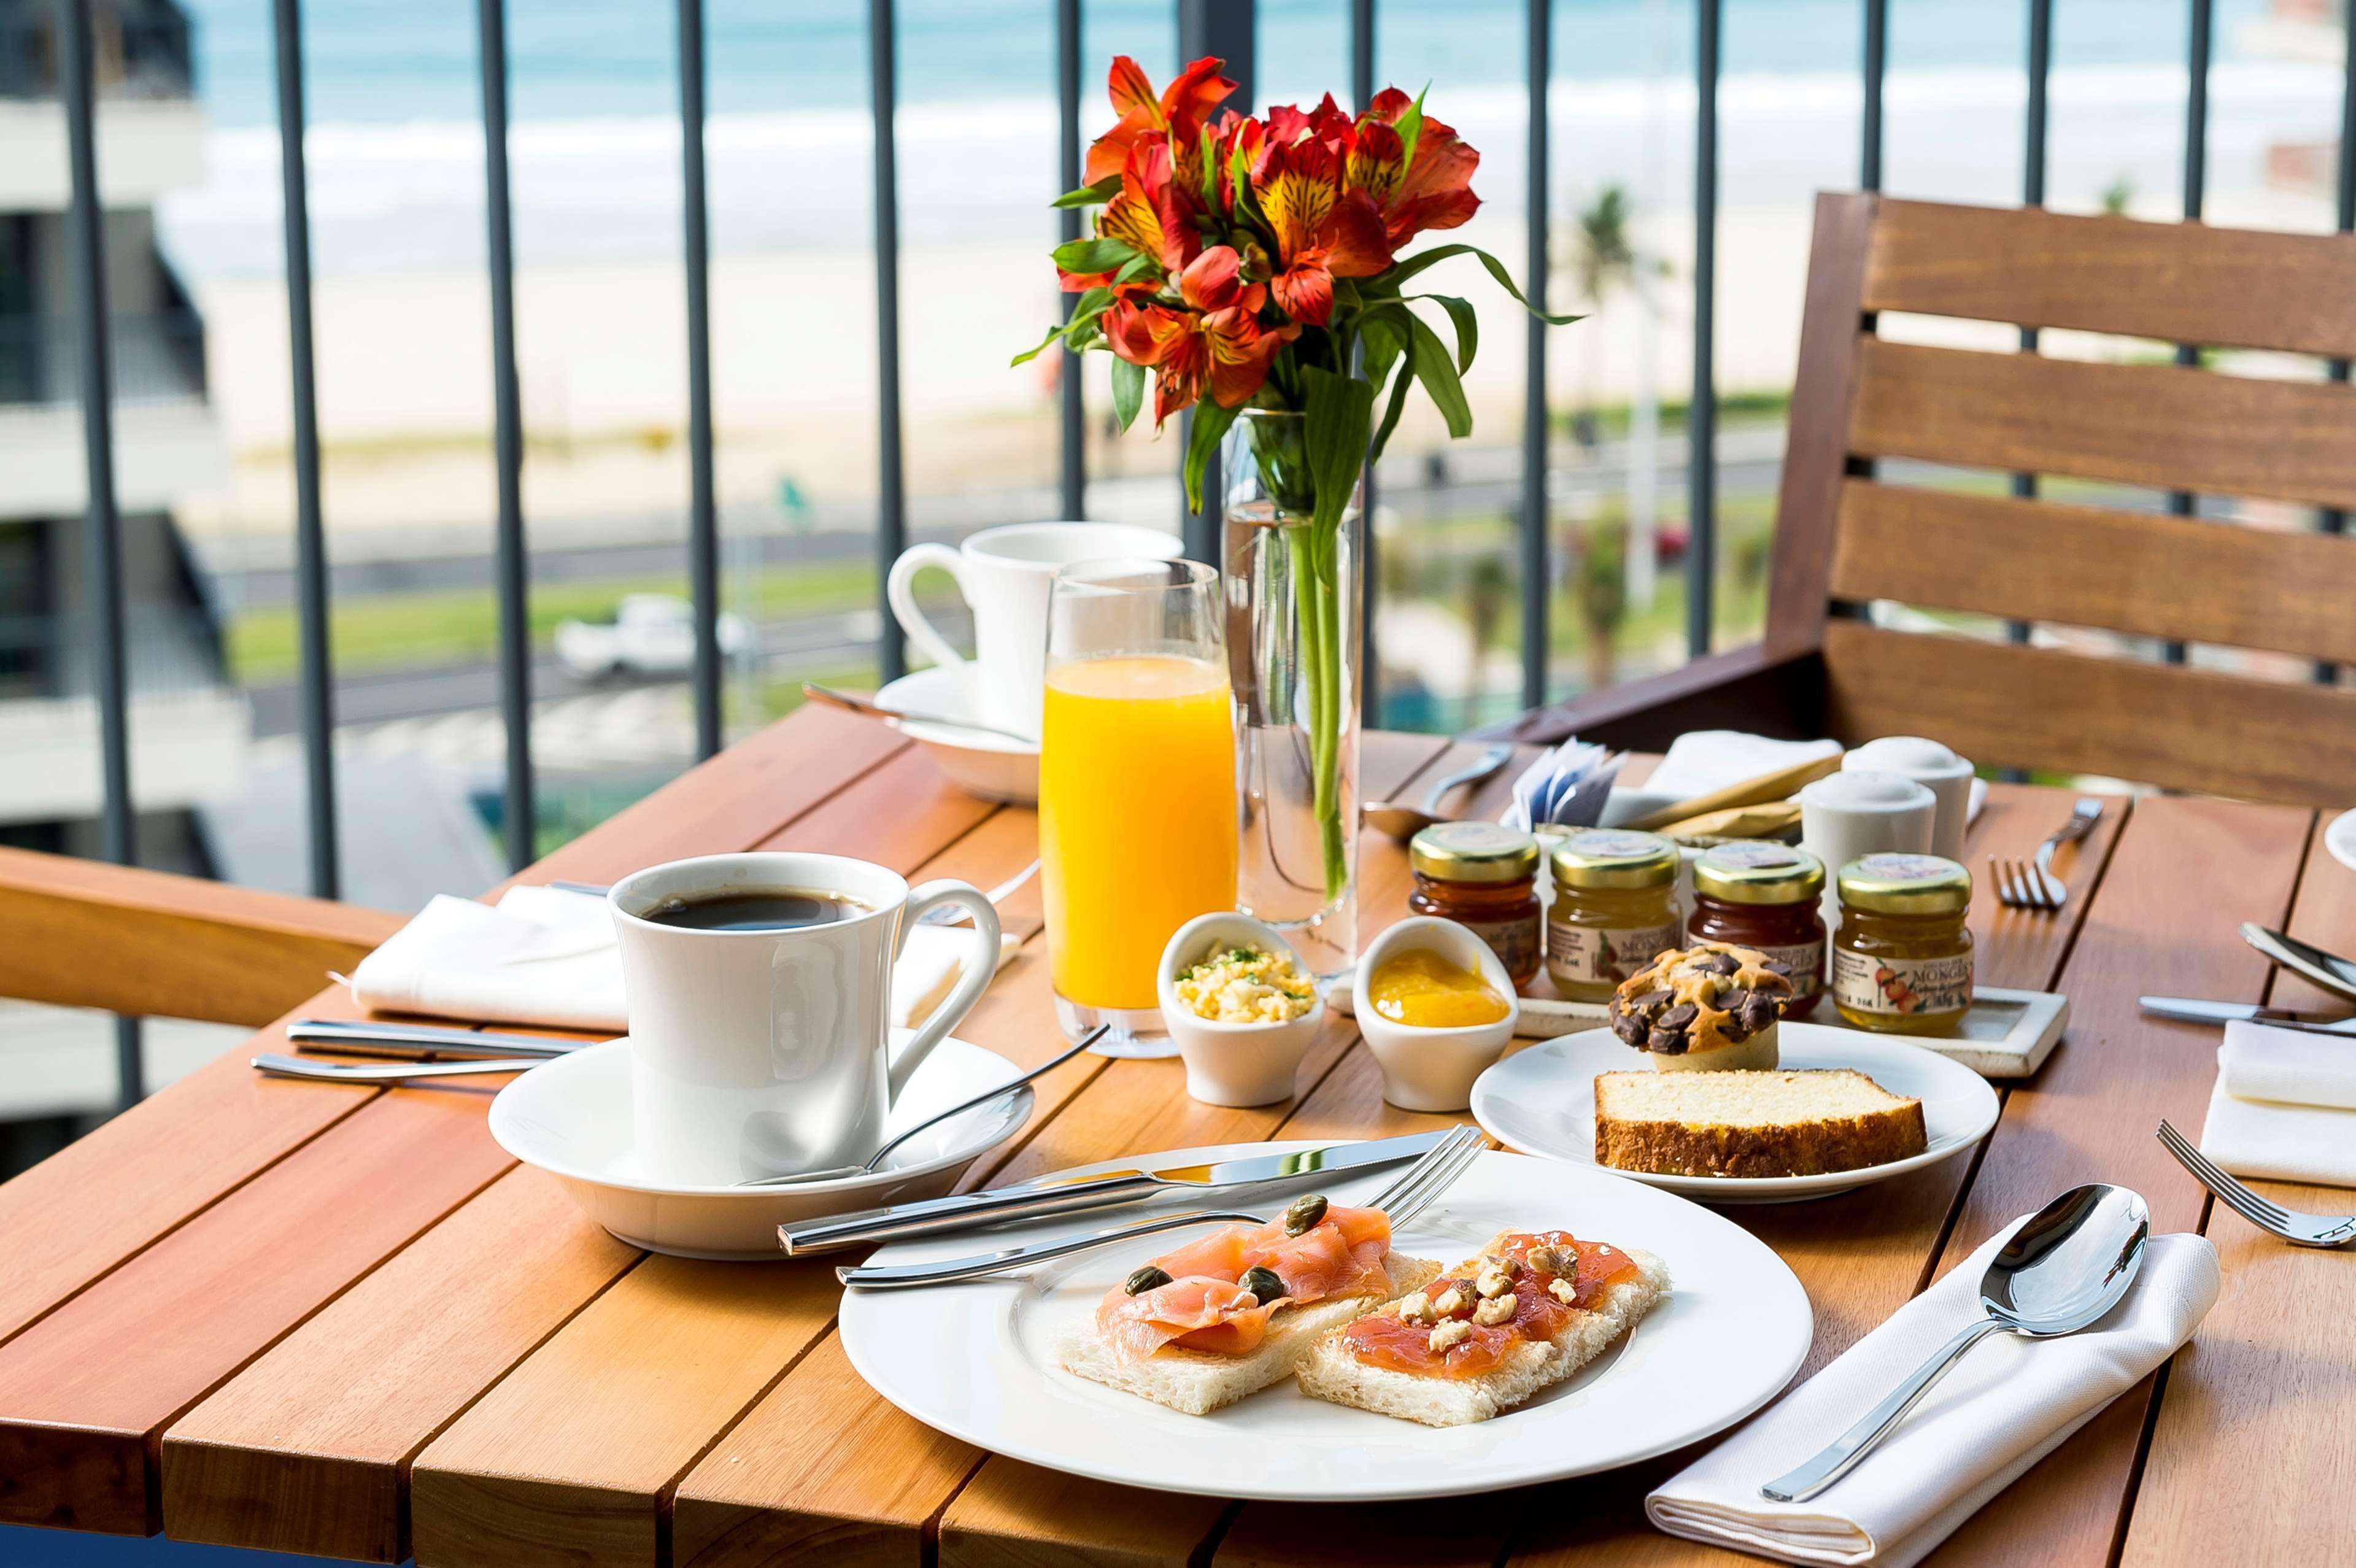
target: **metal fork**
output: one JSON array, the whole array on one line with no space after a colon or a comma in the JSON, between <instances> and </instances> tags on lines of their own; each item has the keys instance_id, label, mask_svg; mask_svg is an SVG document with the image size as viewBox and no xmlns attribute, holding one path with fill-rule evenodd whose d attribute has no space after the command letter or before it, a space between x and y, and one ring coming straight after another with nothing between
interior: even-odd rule
<instances>
[{"instance_id":1,"label":"metal fork","mask_svg":"<svg viewBox=\"0 0 2356 1568\"><path fill-rule=\"evenodd\" d=\"M2297 1246L2337 1249L2356 1242L2356 1216L2340 1217L2319 1216L2286 1209L2263 1197L2214 1165L2165 1119L2158 1125L2158 1137L2169 1153L2211 1192L2256 1227Z\"/></svg>"},{"instance_id":2,"label":"metal fork","mask_svg":"<svg viewBox=\"0 0 2356 1568\"><path fill-rule=\"evenodd\" d=\"M2039 845L2030 863L1989 856L1987 861L2000 905L2008 908L2058 911L2066 905L2070 887L2051 872L2052 860L2059 848L2084 838L2100 820L2103 808L2101 799L2090 796L2078 799L2069 820Z\"/></svg>"},{"instance_id":3,"label":"metal fork","mask_svg":"<svg viewBox=\"0 0 2356 1568\"><path fill-rule=\"evenodd\" d=\"M1269 1223L1266 1216L1240 1211L1194 1210L1073 1236L1036 1245L926 1263L889 1266L864 1265L837 1267L839 1281L852 1288L897 1289L963 1281L1019 1269L1044 1261L1162 1231L1215 1222ZM1474 1128L1459 1125L1367 1205L1386 1212L1395 1233L1442 1195L1485 1149L1485 1141Z\"/></svg>"}]
</instances>

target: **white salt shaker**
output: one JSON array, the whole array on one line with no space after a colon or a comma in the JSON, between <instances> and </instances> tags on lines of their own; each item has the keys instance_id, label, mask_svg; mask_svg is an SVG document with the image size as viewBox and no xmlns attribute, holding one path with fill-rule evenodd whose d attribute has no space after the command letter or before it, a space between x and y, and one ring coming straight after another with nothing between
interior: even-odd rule
<instances>
[{"instance_id":1,"label":"white salt shaker","mask_svg":"<svg viewBox=\"0 0 2356 1568\"><path fill-rule=\"evenodd\" d=\"M1890 773L1907 778L1930 789L1936 801L1931 853L1959 863L1963 861L1974 765L1937 741L1919 736L1890 736L1876 739L1845 754L1843 770Z\"/></svg>"},{"instance_id":2,"label":"white salt shaker","mask_svg":"<svg viewBox=\"0 0 2356 1568\"><path fill-rule=\"evenodd\" d=\"M1837 928L1839 906L1836 886L1840 866L1865 855L1888 852L1932 854L1938 801L1931 788L1895 773L1846 768L1808 783L1797 795L1802 810L1802 847L1817 855L1826 866L1827 881L1822 907L1828 932Z\"/></svg>"}]
</instances>

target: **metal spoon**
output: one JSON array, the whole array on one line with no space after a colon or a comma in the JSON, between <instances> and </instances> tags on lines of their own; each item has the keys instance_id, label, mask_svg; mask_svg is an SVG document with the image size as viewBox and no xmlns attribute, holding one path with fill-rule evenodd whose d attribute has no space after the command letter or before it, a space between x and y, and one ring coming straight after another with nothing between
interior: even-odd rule
<instances>
[{"instance_id":1,"label":"metal spoon","mask_svg":"<svg viewBox=\"0 0 2356 1568\"><path fill-rule=\"evenodd\" d=\"M904 1131L879 1147L863 1165L830 1167L826 1169L754 1178L734 1184L738 1188L777 1187L872 1174L877 1171L890 1153L919 1133L956 1117L1000 1099L1038 1079L1082 1053L1110 1028L1107 1024L1090 1031L1086 1036L1046 1062L969 1100L951 1107Z\"/></svg>"},{"instance_id":2,"label":"metal spoon","mask_svg":"<svg viewBox=\"0 0 2356 1568\"><path fill-rule=\"evenodd\" d=\"M1028 749L1037 749L1038 738L970 720L916 713L884 706L870 698L807 681L801 689L808 699L870 716L939 726L986 736L997 740L1015 742Z\"/></svg>"},{"instance_id":3,"label":"metal spoon","mask_svg":"<svg viewBox=\"0 0 2356 1568\"><path fill-rule=\"evenodd\" d=\"M1362 807L1362 820L1400 843L1406 842L1426 827L1446 820L1439 814L1440 803L1450 789L1487 779L1503 768L1512 756L1512 746L1501 744L1489 748L1472 763L1434 781L1419 806L1392 801L1370 803Z\"/></svg>"},{"instance_id":4,"label":"metal spoon","mask_svg":"<svg viewBox=\"0 0 2356 1568\"><path fill-rule=\"evenodd\" d=\"M2115 1186L2091 1184L2067 1191L2029 1219L1997 1252L1981 1282L1980 1301L1986 1316L1971 1323L1831 1445L1794 1470L1760 1487L1762 1497L1779 1502L1804 1501L1826 1489L1862 1459L1969 1349L1999 1329L2035 1338L2072 1334L2096 1322L2115 1306L2139 1271L2148 1233L2148 1209L2139 1194Z\"/></svg>"},{"instance_id":5,"label":"metal spoon","mask_svg":"<svg viewBox=\"0 0 2356 1568\"><path fill-rule=\"evenodd\" d=\"M2342 998L2356 999L2356 962L2287 935L2250 922L2244 922L2238 929L2245 942L2277 965Z\"/></svg>"}]
</instances>

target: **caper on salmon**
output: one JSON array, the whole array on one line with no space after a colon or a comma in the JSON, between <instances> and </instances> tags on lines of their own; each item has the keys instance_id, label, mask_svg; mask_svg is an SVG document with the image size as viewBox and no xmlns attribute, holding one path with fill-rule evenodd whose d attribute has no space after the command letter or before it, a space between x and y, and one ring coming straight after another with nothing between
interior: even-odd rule
<instances>
[{"instance_id":1,"label":"caper on salmon","mask_svg":"<svg viewBox=\"0 0 2356 1568\"><path fill-rule=\"evenodd\" d=\"M1245 1273L1238 1283L1242 1289L1252 1294L1259 1304L1266 1305L1282 1298L1287 1294L1287 1288L1279 1275L1264 1266L1255 1266Z\"/></svg>"},{"instance_id":2,"label":"caper on salmon","mask_svg":"<svg viewBox=\"0 0 2356 1568\"><path fill-rule=\"evenodd\" d=\"M1133 1273L1125 1281L1124 1289L1128 1295L1134 1296L1173 1283L1173 1276L1156 1265L1145 1265Z\"/></svg>"},{"instance_id":3,"label":"caper on salmon","mask_svg":"<svg viewBox=\"0 0 2356 1568\"><path fill-rule=\"evenodd\" d=\"M1297 1237L1303 1234L1323 1220L1328 1208L1328 1198L1320 1195L1309 1195L1297 1199L1285 1210L1283 1220L1286 1235Z\"/></svg>"}]
</instances>

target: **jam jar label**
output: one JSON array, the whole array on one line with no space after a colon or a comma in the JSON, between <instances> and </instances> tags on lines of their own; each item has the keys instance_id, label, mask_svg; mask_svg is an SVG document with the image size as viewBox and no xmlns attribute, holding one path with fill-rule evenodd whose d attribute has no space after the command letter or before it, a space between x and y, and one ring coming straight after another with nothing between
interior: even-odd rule
<instances>
[{"instance_id":1,"label":"jam jar label","mask_svg":"<svg viewBox=\"0 0 2356 1568\"><path fill-rule=\"evenodd\" d=\"M1456 922L1475 934L1494 952L1510 975L1535 974L1542 956L1543 922L1541 917L1533 915L1508 921L1483 921L1456 918Z\"/></svg>"},{"instance_id":2,"label":"jam jar label","mask_svg":"<svg viewBox=\"0 0 2356 1568\"><path fill-rule=\"evenodd\" d=\"M1547 964L1556 979L1572 982L1608 982L1615 984L1647 967L1662 950L1679 946L1679 929L1675 923L1635 929L1603 929L1550 921L1547 929Z\"/></svg>"},{"instance_id":3,"label":"jam jar label","mask_svg":"<svg viewBox=\"0 0 2356 1568\"><path fill-rule=\"evenodd\" d=\"M1800 944L1755 947L1769 961L1783 964L1789 971L1795 996L1804 998L1818 993L1823 988L1826 943L1821 940Z\"/></svg>"},{"instance_id":4,"label":"jam jar label","mask_svg":"<svg viewBox=\"0 0 2356 1568\"><path fill-rule=\"evenodd\" d=\"M1837 1004L1862 1012L1893 1015L1943 1014L1961 1011L1971 1004L1974 961L1970 953L1921 960L1867 957L1837 946L1831 954L1832 994Z\"/></svg>"}]
</instances>

